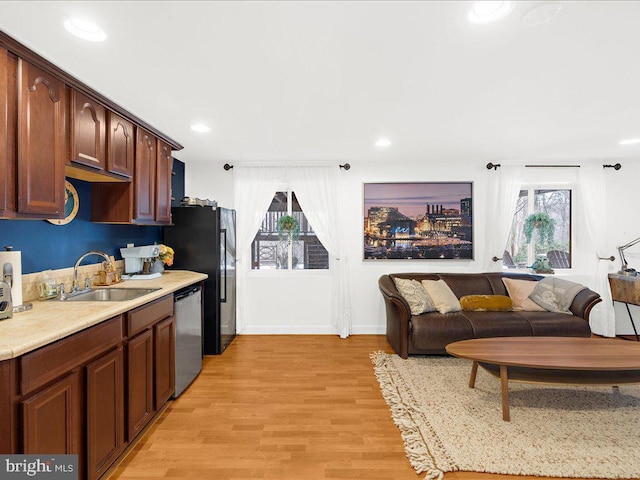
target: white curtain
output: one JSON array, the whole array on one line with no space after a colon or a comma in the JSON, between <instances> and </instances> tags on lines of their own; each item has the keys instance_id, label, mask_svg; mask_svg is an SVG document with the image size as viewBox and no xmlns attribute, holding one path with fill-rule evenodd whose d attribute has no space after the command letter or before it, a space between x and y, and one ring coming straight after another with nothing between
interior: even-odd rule
<instances>
[{"instance_id":1,"label":"white curtain","mask_svg":"<svg viewBox=\"0 0 640 480\"><path fill-rule=\"evenodd\" d=\"M315 233L329 254L334 260L331 265L332 283L333 323L339 335L344 339L351 334L351 322L349 296L348 270L340 235L342 231L338 221L339 190L337 186L339 169L334 166L329 167L297 167L289 169L289 183L296 196L301 208Z\"/></svg>"},{"instance_id":2,"label":"white curtain","mask_svg":"<svg viewBox=\"0 0 640 480\"><path fill-rule=\"evenodd\" d=\"M609 337L615 337L615 314L608 281L608 272L611 253L608 246L608 229L601 223L608 218L608 208L606 198L606 186L603 167L601 163L595 164L582 165L579 171L579 182L582 201L584 207L585 219L588 232L595 248L592 258L593 264L589 270L595 272L594 289L602 298L602 302L595 306L590 315L590 325L593 333Z\"/></svg>"},{"instance_id":3,"label":"white curtain","mask_svg":"<svg viewBox=\"0 0 640 480\"><path fill-rule=\"evenodd\" d=\"M486 222L487 242L486 257L484 263L486 271L499 271L503 270L502 258L511 228L516 207L524 176L524 165L501 165L496 172L490 171L488 205ZM494 256L501 260L493 262Z\"/></svg>"},{"instance_id":4,"label":"white curtain","mask_svg":"<svg viewBox=\"0 0 640 480\"><path fill-rule=\"evenodd\" d=\"M283 182L280 177L283 173L283 169L264 167L245 167L235 166L233 173L234 206L236 211L237 265L236 270L237 277L236 291L237 299L236 304L237 330L240 334L248 323L243 306L249 302L246 286L246 276L251 268L249 252L253 240L262 223L279 185Z\"/></svg>"}]
</instances>

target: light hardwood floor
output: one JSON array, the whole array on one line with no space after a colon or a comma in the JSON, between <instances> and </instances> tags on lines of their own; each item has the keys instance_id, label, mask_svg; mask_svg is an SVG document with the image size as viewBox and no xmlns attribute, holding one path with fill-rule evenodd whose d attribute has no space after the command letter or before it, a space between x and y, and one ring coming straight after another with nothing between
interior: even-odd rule
<instances>
[{"instance_id":1,"label":"light hardwood floor","mask_svg":"<svg viewBox=\"0 0 640 480\"><path fill-rule=\"evenodd\" d=\"M167 408L111 475L111 479L154 479L181 478L216 480L272 479L276 480L361 479L415 480L424 478L424 474L416 474L405 455L399 430L392 422L389 410L381 395L369 357L370 353L380 350L391 352L384 336L353 336L345 340L334 336L247 336L238 336L223 355L205 357L203 371L187 391ZM446 480L546 480L542 477L502 476L469 472L457 472L444 475Z\"/></svg>"}]
</instances>

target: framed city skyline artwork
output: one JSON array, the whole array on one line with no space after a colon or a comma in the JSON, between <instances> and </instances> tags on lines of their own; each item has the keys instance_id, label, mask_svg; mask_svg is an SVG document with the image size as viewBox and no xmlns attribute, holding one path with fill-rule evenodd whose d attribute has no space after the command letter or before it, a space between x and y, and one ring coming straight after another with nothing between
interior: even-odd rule
<instances>
[{"instance_id":1,"label":"framed city skyline artwork","mask_svg":"<svg viewBox=\"0 0 640 480\"><path fill-rule=\"evenodd\" d=\"M446 259L469 260L473 259L473 217L472 182L422 182L418 183L364 183L364 226L363 235L365 260L388 259Z\"/></svg>"}]
</instances>

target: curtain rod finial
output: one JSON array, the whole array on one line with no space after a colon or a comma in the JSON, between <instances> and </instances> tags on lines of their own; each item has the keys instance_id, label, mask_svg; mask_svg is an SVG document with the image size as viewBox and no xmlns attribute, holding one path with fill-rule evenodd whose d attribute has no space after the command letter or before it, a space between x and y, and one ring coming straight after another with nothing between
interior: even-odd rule
<instances>
[{"instance_id":1,"label":"curtain rod finial","mask_svg":"<svg viewBox=\"0 0 640 480\"><path fill-rule=\"evenodd\" d=\"M233 169L233 165L231 165L227 163L225 163L223 167L225 171L227 171L231 169Z\"/></svg>"},{"instance_id":2,"label":"curtain rod finial","mask_svg":"<svg viewBox=\"0 0 640 480\"><path fill-rule=\"evenodd\" d=\"M609 165L603 165L603 168L614 168L616 171L621 169L622 167L623 166L619 163L617 163L613 165L607 164Z\"/></svg>"},{"instance_id":3,"label":"curtain rod finial","mask_svg":"<svg viewBox=\"0 0 640 480\"><path fill-rule=\"evenodd\" d=\"M500 164L494 164L490 162L486 165L487 170L488 169L493 169L497 171L497 168L501 166Z\"/></svg>"},{"instance_id":4,"label":"curtain rod finial","mask_svg":"<svg viewBox=\"0 0 640 480\"><path fill-rule=\"evenodd\" d=\"M345 170L348 171L351 167L349 163L345 163L344 165L339 165L340 168Z\"/></svg>"}]
</instances>

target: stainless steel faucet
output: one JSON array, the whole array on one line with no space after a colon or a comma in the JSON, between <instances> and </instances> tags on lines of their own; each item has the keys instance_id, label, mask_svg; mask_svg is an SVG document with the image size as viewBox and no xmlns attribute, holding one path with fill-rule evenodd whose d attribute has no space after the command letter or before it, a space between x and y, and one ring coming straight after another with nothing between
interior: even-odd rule
<instances>
[{"instance_id":1,"label":"stainless steel faucet","mask_svg":"<svg viewBox=\"0 0 640 480\"><path fill-rule=\"evenodd\" d=\"M106 253L98 251L89 251L79 257L74 266L73 277L72 291L75 292L79 291L78 276L78 268L80 264L87 256L94 255L98 255L103 257L107 263L107 267L112 263L109 257ZM89 288L85 281L85 289Z\"/></svg>"}]
</instances>

